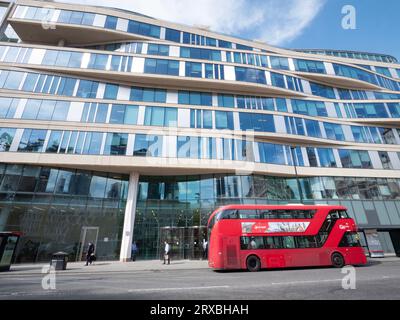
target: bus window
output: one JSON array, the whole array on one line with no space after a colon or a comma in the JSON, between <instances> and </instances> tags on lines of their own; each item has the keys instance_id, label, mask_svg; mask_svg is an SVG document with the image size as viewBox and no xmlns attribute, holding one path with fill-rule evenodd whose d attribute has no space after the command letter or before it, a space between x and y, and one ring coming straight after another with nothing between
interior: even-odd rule
<instances>
[{"instance_id":1,"label":"bus window","mask_svg":"<svg viewBox=\"0 0 400 320\"><path fill-rule=\"evenodd\" d=\"M259 215L261 219L278 219L277 212L273 210L259 210Z\"/></svg>"},{"instance_id":2,"label":"bus window","mask_svg":"<svg viewBox=\"0 0 400 320\"><path fill-rule=\"evenodd\" d=\"M257 211L258 210L237 210L239 211L239 215L240 219L259 219L259 215Z\"/></svg>"},{"instance_id":3,"label":"bus window","mask_svg":"<svg viewBox=\"0 0 400 320\"><path fill-rule=\"evenodd\" d=\"M347 211L343 210L339 210L340 219L341 218L349 218Z\"/></svg>"},{"instance_id":4,"label":"bus window","mask_svg":"<svg viewBox=\"0 0 400 320\"><path fill-rule=\"evenodd\" d=\"M343 219L349 218L348 214L346 210L333 210L329 212L329 215L331 219L336 219L345 218Z\"/></svg>"},{"instance_id":5,"label":"bus window","mask_svg":"<svg viewBox=\"0 0 400 320\"><path fill-rule=\"evenodd\" d=\"M297 247L295 245L294 237L292 236L286 236L284 237L283 238L283 244L284 248L293 248Z\"/></svg>"},{"instance_id":6,"label":"bus window","mask_svg":"<svg viewBox=\"0 0 400 320\"><path fill-rule=\"evenodd\" d=\"M315 236L298 236L300 237L296 237L296 247L299 248L317 248L318 246Z\"/></svg>"},{"instance_id":7,"label":"bus window","mask_svg":"<svg viewBox=\"0 0 400 320\"><path fill-rule=\"evenodd\" d=\"M276 210L278 211L277 214L279 219L291 219L292 217L292 215L290 211L286 210Z\"/></svg>"},{"instance_id":8,"label":"bus window","mask_svg":"<svg viewBox=\"0 0 400 320\"><path fill-rule=\"evenodd\" d=\"M237 219L239 218L238 214L238 210L226 210L222 212L221 212L219 220L220 219Z\"/></svg>"},{"instance_id":9,"label":"bus window","mask_svg":"<svg viewBox=\"0 0 400 320\"><path fill-rule=\"evenodd\" d=\"M339 244L339 247L361 247L360 238L357 232L346 232L343 236L343 237Z\"/></svg>"},{"instance_id":10,"label":"bus window","mask_svg":"<svg viewBox=\"0 0 400 320\"><path fill-rule=\"evenodd\" d=\"M278 249L282 248L281 237L265 237L265 248L268 249Z\"/></svg>"}]
</instances>

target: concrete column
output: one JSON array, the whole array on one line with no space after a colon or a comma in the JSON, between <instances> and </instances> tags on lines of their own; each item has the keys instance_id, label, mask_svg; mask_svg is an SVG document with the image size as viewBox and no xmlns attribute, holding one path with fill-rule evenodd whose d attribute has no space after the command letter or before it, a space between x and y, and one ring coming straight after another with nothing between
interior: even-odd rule
<instances>
[{"instance_id":1,"label":"concrete column","mask_svg":"<svg viewBox=\"0 0 400 320\"><path fill-rule=\"evenodd\" d=\"M139 174L133 171L130 175L127 200L124 219L124 225L123 229L121 246L120 255L120 261L125 262L129 261L131 257L131 250L133 238L136 207L138 187L139 178Z\"/></svg>"}]
</instances>

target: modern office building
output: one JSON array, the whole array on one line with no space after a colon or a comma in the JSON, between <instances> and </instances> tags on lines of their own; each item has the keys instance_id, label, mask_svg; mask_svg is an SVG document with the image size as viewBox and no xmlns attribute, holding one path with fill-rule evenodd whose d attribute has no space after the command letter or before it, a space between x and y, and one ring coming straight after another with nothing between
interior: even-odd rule
<instances>
[{"instance_id":1,"label":"modern office building","mask_svg":"<svg viewBox=\"0 0 400 320\"><path fill-rule=\"evenodd\" d=\"M132 240L137 242L140 259L153 259L161 256L163 240L171 241L175 259L199 257L209 215L220 205L234 203L280 204L289 203L343 204L359 225L363 245L371 250L380 245L387 254L400 253L400 66L395 58L387 55L328 50L287 50L262 43L220 34L208 30L158 20L138 13L102 7L22 0L11 3L1 2L0 90L0 231L22 231L16 262L47 261L52 253L60 250L68 252L71 260L80 260L86 241L94 241L99 259L129 260Z\"/></svg>"}]
</instances>

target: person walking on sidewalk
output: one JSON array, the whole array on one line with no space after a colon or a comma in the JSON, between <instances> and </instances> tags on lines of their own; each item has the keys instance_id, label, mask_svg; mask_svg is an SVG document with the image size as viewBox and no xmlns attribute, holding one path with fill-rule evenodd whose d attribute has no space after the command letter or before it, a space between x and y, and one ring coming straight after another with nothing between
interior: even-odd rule
<instances>
[{"instance_id":1,"label":"person walking on sidewalk","mask_svg":"<svg viewBox=\"0 0 400 320\"><path fill-rule=\"evenodd\" d=\"M165 246L164 251L164 260L163 264L166 264L166 261L168 261L168 266L170 263L170 246L167 242L166 240L164 243Z\"/></svg>"},{"instance_id":2,"label":"person walking on sidewalk","mask_svg":"<svg viewBox=\"0 0 400 320\"><path fill-rule=\"evenodd\" d=\"M132 244L131 255L131 260L134 261L136 260L136 256L138 252L138 248L136 243L135 240Z\"/></svg>"},{"instance_id":3,"label":"person walking on sidewalk","mask_svg":"<svg viewBox=\"0 0 400 320\"><path fill-rule=\"evenodd\" d=\"M208 259L208 243L206 239L203 239L203 259Z\"/></svg>"},{"instance_id":4,"label":"person walking on sidewalk","mask_svg":"<svg viewBox=\"0 0 400 320\"><path fill-rule=\"evenodd\" d=\"M89 242L86 256L86 266L88 266L88 264L92 264L92 263L94 259L94 254L95 248L93 243L91 242Z\"/></svg>"}]
</instances>

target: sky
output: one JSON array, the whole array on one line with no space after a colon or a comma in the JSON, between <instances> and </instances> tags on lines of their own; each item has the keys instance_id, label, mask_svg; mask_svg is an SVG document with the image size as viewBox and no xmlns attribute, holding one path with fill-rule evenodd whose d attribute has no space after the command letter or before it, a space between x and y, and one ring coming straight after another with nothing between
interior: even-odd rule
<instances>
[{"instance_id":1,"label":"sky","mask_svg":"<svg viewBox=\"0 0 400 320\"><path fill-rule=\"evenodd\" d=\"M318 48L363 51L388 54L396 57L400 60L400 42L397 37L400 30L400 0L395 0L62 0L60 2L81 3L121 8L151 16L163 20L197 26L206 26L215 31L252 40L261 40L271 45L288 48ZM342 29L342 20L344 16L341 9L346 5L352 5L355 10L356 25L354 29Z\"/></svg>"}]
</instances>

